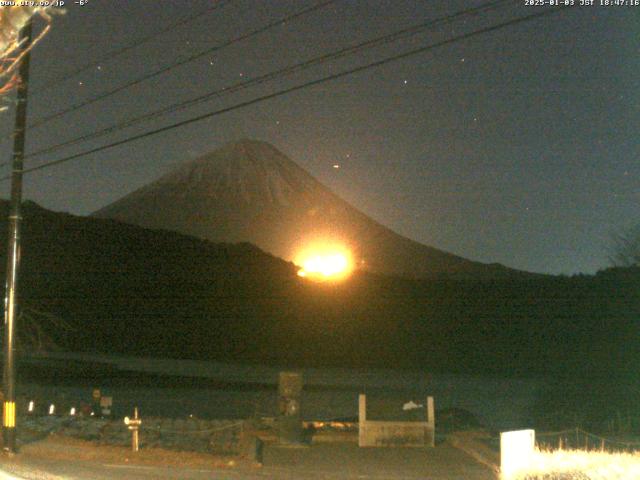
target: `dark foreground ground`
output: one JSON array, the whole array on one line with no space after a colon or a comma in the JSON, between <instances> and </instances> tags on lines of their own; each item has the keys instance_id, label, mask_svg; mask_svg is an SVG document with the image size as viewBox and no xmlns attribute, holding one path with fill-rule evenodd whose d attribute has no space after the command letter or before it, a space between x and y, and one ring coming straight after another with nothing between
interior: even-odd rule
<instances>
[{"instance_id":1,"label":"dark foreground ground","mask_svg":"<svg viewBox=\"0 0 640 480\"><path fill-rule=\"evenodd\" d=\"M14 458L1 458L1 469L9 475L5 477L0 471L0 478L9 480L13 478L35 480L90 479L94 480L131 479L235 479L242 480L265 479L377 479L490 480L496 478L491 470L448 442L444 442L434 448L416 449L360 449L354 441L325 442L297 448L269 444L265 445L263 466L234 459L201 454L158 450L143 450L136 454L123 447L97 446L89 442L53 435L43 440L25 445Z\"/></svg>"}]
</instances>

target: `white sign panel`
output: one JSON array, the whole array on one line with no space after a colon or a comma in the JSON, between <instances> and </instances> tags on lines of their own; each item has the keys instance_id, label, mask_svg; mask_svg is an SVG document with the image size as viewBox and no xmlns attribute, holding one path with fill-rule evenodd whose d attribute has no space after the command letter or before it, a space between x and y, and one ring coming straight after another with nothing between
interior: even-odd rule
<instances>
[{"instance_id":1,"label":"white sign panel","mask_svg":"<svg viewBox=\"0 0 640 480\"><path fill-rule=\"evenodd\" d=\"M501 472L506 478L517 473L519 471L526 470L530 465L533 458L535 447L535 431L531 429L525 430L505 432L501 432L500 437L501 467Z\"/></svg>"}]
</instances>

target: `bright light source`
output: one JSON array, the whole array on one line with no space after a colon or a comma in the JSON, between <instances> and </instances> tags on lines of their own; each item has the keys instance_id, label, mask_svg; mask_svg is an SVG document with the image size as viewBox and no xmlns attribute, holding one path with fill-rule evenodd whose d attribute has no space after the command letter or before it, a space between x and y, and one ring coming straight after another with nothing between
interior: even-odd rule
<instances>
[{"instance_id":1,"label":"bright light source","mask_svg":"<svg viewBox=\"0 0 640 480\"><path fill-rule=\"evenodd\" d=\"M54 415L55 413L55 405L53 404L51 404L49 408L49 415Z\"/></svg>"},{"instance_id":2,"label":"bright light source","mask_svg":"<svg viewBox=\"0 0 640 480\"><path fill-rule=\"evenodd\" d=\"M337 253L335 254L320 254L309 258L305 260L302 267L302 271L312 274L318 274L326 277L330 277L338 275L345 271L348 266L348 260L343 254Z\"/></svg>"},{"instance_id":3,"label":"bright light source","mask_svg":"<svg viewBox=\"0 0 640 480\"><path fill-rule=\"evenodd\" d=\"M76 414L76 408L74 407L73 406L70 410L70 415L73 416Z\"/></svg>"},{"instance_id":4,"label":"bright light source","mask_svg":"<svg viewBox=\"0 0 640 480\"><path fill-rule=\"evenodd\" d=\"M351 257L351 253L342 245L331 242L316 242L309 245L300 251L295 256L295 263L301 267L297 273L301 277L322 281L333 280L339 280L347 277L353 271L353 263Z\"/></svg>"},{"instance_id":5,"label":"bright light source","mask_svg":"<svg viewBox=\"0 0 640 480\"><path fill-rule=\"evenodd\" d=\"M35 405L33 400L31 400L28 405L28 412L33 414Z\"/></svg>"}]
</instances>

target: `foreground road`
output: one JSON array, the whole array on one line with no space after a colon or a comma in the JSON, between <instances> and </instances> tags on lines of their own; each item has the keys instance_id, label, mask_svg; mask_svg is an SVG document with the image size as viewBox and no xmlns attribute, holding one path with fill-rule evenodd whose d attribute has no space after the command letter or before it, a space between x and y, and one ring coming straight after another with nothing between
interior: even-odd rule
<instances>
[{"instance_id":1,"label":"foreground road","mask_svg":"<svg viewBox=\"0 0 640 480\"><path fill-rule=\"evenodd\" d=\"M396 479L415 480L419 479L442 480L491 480L495 478L491 471L461 451L446 443L432 449L359 449L355 443L330 443L314 445L308 448L286 448L273 445L265 447L264 466L230 463L229 459L208 460L207 456L187 456L171 458L172 452L165 456L161 453L145 457L148 452L133 455L125 449L115 450L111 447L97 447L85 442L69 442L59 438L51 438L23 447L19 455L12 459L2 458L0 480L90 480L111 480L125 478L135 480L168 479L202 480L206 479L251 480L277 479L288 480L301 479L320 480L357 479L368 480Z\"/></svg>"}]
</instances>

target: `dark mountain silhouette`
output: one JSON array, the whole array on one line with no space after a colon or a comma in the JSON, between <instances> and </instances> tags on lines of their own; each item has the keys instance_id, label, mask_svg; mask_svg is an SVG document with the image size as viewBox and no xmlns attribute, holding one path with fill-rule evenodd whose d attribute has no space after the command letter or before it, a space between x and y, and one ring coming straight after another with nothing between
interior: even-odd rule
<instances>
[{"instance_id":1,"label":"dark mountain silhouette","mask_svg":"<svg viewBox=\"0 0 640 480\"><path fill-rule=\"evenodd\" d=\"M147 229L110 220L81 217L48 211L28 202L24 209L22 262L20 278L20 306L42 313L40 331L58 345L66 350L160 357L189 358L297 366L378 366L440 371L531 375L564 372L590 379L595 376L632 375L638 362L638 316L640 312L640 269L611 269L595 276L459 279L448 277L416 280L359 272L340 284L313 283L296 275L296 267L249 244L216 244L173 232ZM0 203L0 255L6 253L7 202ZM5 258L0 258L0 273L4 279ZM43 318L47 316L60 320L50 325Z\"/></svg>"},{"instance_id":2,"label":"dark mountain silhouette","mask_svg":"<svg viewBox=\"0 0 640 480\"><path fill-rule=\"evenodd\" d=\"M399 235L373 220L340 198L270 144L256 141L243 140L223 147L194 161L186 163L173 172L96 212L93 216L114 219L149 228L170 230L217 242L250 242L264 250L287 260L295 260L296 253L302 245L317 238L334 239L350 248L358 266L368 271L412 277L430 277L442 274L455 274L461 276L503 276L517 273L501 265L478 263L423 245Z\"/></svg>"}]
</instances>

